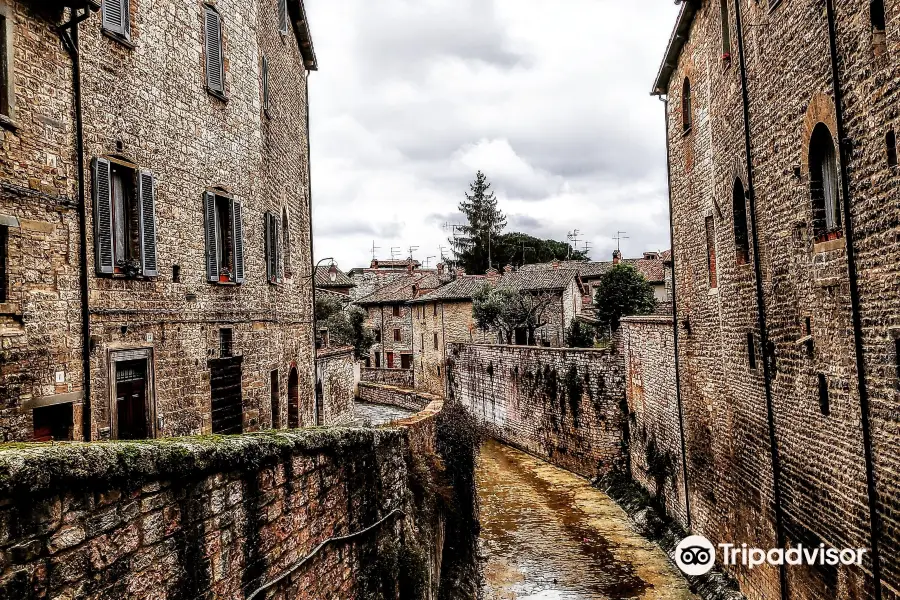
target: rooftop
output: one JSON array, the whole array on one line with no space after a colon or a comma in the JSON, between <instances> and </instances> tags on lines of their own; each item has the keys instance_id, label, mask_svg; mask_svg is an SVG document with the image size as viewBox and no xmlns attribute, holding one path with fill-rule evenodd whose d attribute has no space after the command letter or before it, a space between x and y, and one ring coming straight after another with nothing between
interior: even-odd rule
<instances>
[{"instance_id":1,"label":"rooftop","mask_svg":"<svg viewBox=\"0 0 900 600\"><path fill-rule=\"evenodd\" d=\"M440 279L436 273L420 273L416 272L399 278L377 289L371 294L356 301L357 305L371 305L404 303L415 299L420 295L440 287Z\"/></svg>"},{"instance_id":2,"label":"rooftop","mask_svg":"<svg viewBox=\"0 0 900 600\"><path fill-rule=\"evenodd\" d=\"M697 0L685 0L682 4L682 8L669 42L664 59L661 65L651 95L664 95L668 93L669 82L675 69L682 50L687 39L693 19L701 3Z\"/></svg>"},{"instance_id":3,"label":"rooftop","mask_svg":"<svg viewBox=\"0 0 900 600\"><path fill-rule=\"evenodd\" d=\"M321 265L317 267L316 271L315 284L317 288L352 287L356 285L345 273L335 267L333 274L330 266ZM334 279L332 281L332 275L334 275Z\"/></svg>"},{"instance_id":4,"label":"rooftop","mask_svg":"<svg viewBox=\"0 0 900 600\"><path fill-rule=\"evenodd\" d=\"M434 290L422 295L410 302L413 303L421 303L439 301L470 300L479 289L488 282L484 276L462 276L453 281Z\"/></svg>"}]
</instances>

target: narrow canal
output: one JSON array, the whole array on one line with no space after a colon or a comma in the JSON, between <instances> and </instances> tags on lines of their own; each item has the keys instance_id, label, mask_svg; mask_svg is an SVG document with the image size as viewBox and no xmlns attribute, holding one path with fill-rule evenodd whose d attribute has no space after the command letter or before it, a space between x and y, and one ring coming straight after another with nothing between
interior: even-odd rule
<instances>
[{"instance_id":1,"label":"narrow canal","mask_svg":"<svg viewBox=\"0 0 900 600\"><path fill-rule=\"evenodd\" d=\"M695 599L675 566L671 564L661 549L635 533L625 513L607 496L589 485L587 481L514 449L489 440L483 445L477 475L482 524L481 549L485 558L486 600L583 600L606 599Z\"/></svg>"}]
</instances>

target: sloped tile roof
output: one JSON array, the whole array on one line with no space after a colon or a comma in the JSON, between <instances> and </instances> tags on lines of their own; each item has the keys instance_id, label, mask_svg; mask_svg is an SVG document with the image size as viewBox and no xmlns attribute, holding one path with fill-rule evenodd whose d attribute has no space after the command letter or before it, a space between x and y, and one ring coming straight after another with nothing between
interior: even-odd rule
<instances>
[{"instance_id":1,"label":"sloped tile roof","mask_svg":"<svg viewBox=\"0 0 900 600\"><path fill-rule=\"evenodd\" d=\"M405 303L440 286L441 282L437 274L433 273L415 273L395 280L388 284L377 289L371 294L355 302L360 305L385 304Z\"/></svg>"},{"instance_id":2,"label":"sloped tile roof","mask_svg":"<svg viewBox=\"0 0 900 600\"><path fill-rule=\"evenodd\" d=\"M439 301L470 300L479 289L487 283L487 279L482 276L463 276L437 289L420 296L410 303L421 303Z\"/></svg>"},{"instance_id":3,"label":"sloped tile roof","mask_svg":"<svg viewBox=\"0 0 900 600\"><path fill-rule=\"evenodd\" d=\"M317 267L315 281L316 288L343 287L355 287L356 284L343 272L338 269L336 273L336 277L334 281L331 281L330 274L330 266L324 265Z\"/></svg>"},{"instance_id":4,"label":"sloped tile roof","mask_svg":"<svg viewBox=\"0 0 900 600\"><path fill-rule=\"evenodd\" d=\"M576 276L578 272L574 269L551 268L528 271L514 271L506 273L500 278L497 287L501 289L510 289L518 291L549 291L565 289Z\"/></svg>"},{"instance_id":5,"label":"sloped tile roof","mask_svg":"<svg viewBox=\"0 0 900 600\"><path fill-rule=\"evenodd\" d=\"M624 259L620 262L633 266L651 283L663 282L665 278L665 273L663 264L665 260L669 260L671 255L670 251L661 252L659 260L650 260L642 258ZM595 279L609 271L615 264L611 261L598 262L590 261L560 261L558 269L575 269L581 279ZM554 263L538 263L521 266L520 272L532 272L554 270Z\"/></svg>"}]
</instances>

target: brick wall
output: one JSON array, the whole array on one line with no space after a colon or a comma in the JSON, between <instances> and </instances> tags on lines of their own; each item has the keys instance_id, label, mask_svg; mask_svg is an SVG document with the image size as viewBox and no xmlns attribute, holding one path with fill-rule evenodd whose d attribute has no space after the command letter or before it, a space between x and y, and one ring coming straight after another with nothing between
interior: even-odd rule
<instances>
[{"instance_id":1,"label":"brick wall","mask_svg":"<svg viewBox=\"0 0 900 600\"><path fill-rule=\"evenodd\" d=\"M785 538L791 544L871 548L870 514L874 505L883 567L882 579L887 595L900 595L897 423L897 332L900 321L900 296L896 293L900 260L896 223L897 168L887 166L886 131L898 128L896 104L900 88L896 48L900 31L900 6L886 1L887 52L879 54L866 0L835 2L839 75L845 95L837 99L833 82L829 29L824 4L813 1L741 3L747 62L752 164L747 158L734 3L730 3L731 60L724 60L720 3L702 3L671 80L668 105L678 322L682 325L679 353L693 528L714 540L775 546L775 485L780 486ZM844 109L853 237L821 242L816 237L810 181L810 142L816 126L826 126L837 149L837 101ZM753 167L763 295L773 363L771 420L767 415L753 266L737 260L733 195L736 180L746 186ZM873 594L872 563L867 559L862 569L787 569L792 598L865 597ZM861 405L848 272L848 242L857 252L864 360L870 405ZM750 598L776 598L781 592L775 568L735 573ZM705 219L714 219L718 288L709 289ZM871 423L875 498L869 498L862 415ZM687 134L682 127L682 84L690 78L694 121ZM775 473L769 430L773 428L781 470ZM824 379L828 402L821 401L819 379Z\"/></svg>"},{"instance_id":2,"label":"brick wall","mask_svg":"<svg viewBox=\"0 0 900 600\"><path fill-rule=\"evenodd\" d=\"M460 401L498 438L569 470L588 477L600 476L614 469L625 469L626 454L625 377L623 356L605 351L488 345L448 344L449 397Z\"/></svg>"},{"instance_id":3,"label":"brick wall","mask_svg":"<svg viewBox=\"0 0 900 600\"><path fill-rule=\"evenodd\" d=\"M374 524L397 508L402 510L365 537L327 546L299 570L271 588L276 596L304 599L373 597L436 598L442 576L443 526L434 518L435 495L417 496L411 485L416 476L409 465L435 452L435 417L441 406L437 404L397 429L276 433L220 438L95 445L44 446L0 452L1 473L0 547L17 565L0 576L0 595L6 598L87 597L99 599L218 598L242 597L285 572L327 538L353 533Z\"/></svg>"},{"instance_id":4,"label":"brick wall","mask_svg":"<svg viewBox=\"0 0 900 600\"><path fill-rule=\"evenodd\" d=\"M409 389L385 384L370 383L360 382L358 399L363 402L392 406L414 411L419 411L426 407L430 402L437 400L440 396L420 391L413 391Z\"/></svg>"},{"instance_id":5,"label":"brick wall","mask_svg":"<svg viewBox=\"0 0 900 600\"><path fill-rule=\"evenodd\" d=\"M318 350L316 364L317 386L321 386L323 405L322 424L328 426L344 424L353 417L353 402L356 395L356 364L353 347Z\"/></svg>"},{"instance_id":6,"label":"brick wall","mask_svg":"<svg viewBox=\"0 0 900 600\"><path fill-rule=\"evenodd\" d=\"M687 528L687 509L685 501L680 420L677 397L673 323L671 316L626 317L621 321L620 338L627 371L626 394L628 403L630 468L632 478L649 492L683 527Z\"/></svg>"}]
</instances>

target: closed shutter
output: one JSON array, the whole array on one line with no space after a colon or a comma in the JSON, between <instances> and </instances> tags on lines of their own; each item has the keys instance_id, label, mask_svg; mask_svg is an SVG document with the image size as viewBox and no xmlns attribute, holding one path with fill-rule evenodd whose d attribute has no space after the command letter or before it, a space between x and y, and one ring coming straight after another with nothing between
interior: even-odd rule
<instances>
[{"instance_id":1,"label":"closed shutter","mask_svg":"<svg viewBox=\"0 0 900 600\"><path fill-rule=\"evenodd\" d=\"M124 37L130 40L130 14L129 0L103 0L102 5L102 27L106 30Z\"/></svg>"},{"instance_id":2,"label":"closed shutter","mask_svg":"<svg viewBox=\"0 0 900 600\"><path fill-rule=\"evenodd\" d=\"M273 263L277 282L281 283L283 281L282 274L282 267L281 244L280 242L282 233L280 220L273 214L272 220L274 224L273 249L274 259Z\"/></svg>"},{"instance_id":3,"label":"closed shutter","mask_svg":"<svg viewBox=\"0 0 900 600\"><path fill-rule=\"evenodd\" d=\"M288 34L289 22L288 15L287 0L278 0L279 22L279 29L282 34Z\"/></svg>"},{"instance_id":4,"label":"closed shutter","mask_svg":"<svg viewBox=\"0 0 900 600\"><path fill-rule=\"evenodd\" d=\"M205 45L206 57L207 85L210 90L224 95L224 76L221 17L212 7L206 6L205 11Z\"/></svg>"},{"instance_id":5,"label":"closed shutter","mask_svg":"<svg viewBox=\"0 0 900 600\"><path fill-rule=\"evenodd\" d=\"M217 230L215 194L206 191L203 195L205 226L206 248L206 264L208 281L213 282L219 282L219 270L217 246Z\"/></svg>"},{"instance_id":6,"label":"closed shutter","mask_svg":"<svg viewBox=\"0 0 900 600\"><path fill-rule=\"evenodd\" d=\"M112 215L111 178L110 164L108 160L98 157L94 162L93 174L94 186L94 225L95 237L94 241L95 251L95 265L97 273L104 274L114 274L112 230Z\"/></svg>"},{"instance_id":7,"label":"closed shutter","mask_svg":"<svg viewBox=\"0 0 900 600\"><path fill-rule=\"evenodd\" d=\"M234 274L236 283L243 283L245 278L244 252L243 235L242 204L237 201L232 201L233 229Z\"/></svg>"},{"instance_id":8,"label":"closed shutter","mask_svg":"<svg viewBox=\"0 0 900 600\"><path fill-rule=\"evenodd\" d=\"M263 98L263 103L264 111L268 113L270 104L269 97L269 81L268 72L269 70L267 57L263 57L262 66L262 76Z\"/></svg>"},{"instance_id":9,"label":"closed shutter","mask_svg":"<svg viewBox=\"0 0 900 600\"><path fill-rule=\"evenodd\" d=\"M156 192L156 182L151 172L144 170L140 170L138 180L140 241L141 245L141 256L142 272L144 276L153 277L158 276L155 208Z\"/></svg>"},{"instance_id":10,"label":"closed shutter","mask_svg":"<svg viewBox=\"0 0 900 600\"><path fill-rule=\"evenodd\" d=\"M267 280L271 283L276 281L277 265L275 257L275 248L277 244L277 239L275 235L275 216L268 211L265 215L265 241Z\"/></svg>"}]
</instances>

